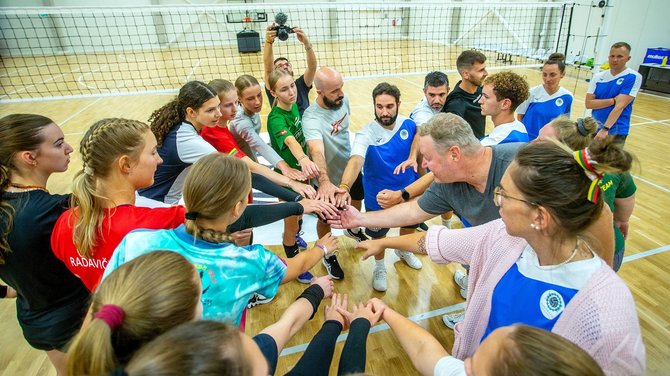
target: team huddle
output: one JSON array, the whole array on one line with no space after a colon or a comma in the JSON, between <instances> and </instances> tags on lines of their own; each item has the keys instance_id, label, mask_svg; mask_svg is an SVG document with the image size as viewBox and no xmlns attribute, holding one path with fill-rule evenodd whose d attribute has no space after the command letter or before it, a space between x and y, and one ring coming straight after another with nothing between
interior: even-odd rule
<instances>
[{"instance_id":1,"label":"team huddle","mask_svg":"<svg viewBox=\"0 0 670 376\"><path fill-rule=\"evenodd\" d=\"M624 149L634 100L640 85L640 75L626 66L631 46L622 42L611 46L608 69L592 77L586 96L586 107L593 110L592 117L571 119L572 93L559 85L567 70L562 54L553 54L542 64L542 84L531 88L522 76L507 70L488 75L484 53L472 49L461 52L455 66L461 79L451 88L447 75L437 70L425 76L422 99L407 116L400 115L401 93L397 86L381 81L372 91L374 118L354 134L350 133L351 106L342 75L333 67L320 67L309 37L298 27L292 29L305 50L307 69L297 78L288 59L272 54L277 31L269 26L263 51L265 93L272 107L266 122L269 144L261 137L263 88L254 76L187 82L173 100L153 112L147 122L111 117L94 122L78 145L83 165L72 181L72 194L51 194L46 188L50 175L66 171L73 151L59 126L44 116L18 113L0 119L0 274L3 297L16 297L17 319L30 346L45 351L59 375L182 375L187 374L274 375L281 349L317 311L322 300L329 299L323 325L288 375L328 375L338 334L349 329L337 370L339 375L366 372L366 340L372 326L384 319L419 372L426 375L574 375L636 375L645 373L645 352L633 296L616 272L621 266L637 188L629 172L634 157ZM367 282L379 293L388 290L385 253L388 248L412 269L420 270L425 262L462 264L453 277L468 308L441 318L454 331L455 345L450 352L430 333L377 298L351 305L333 283L348 274L335 255L341 245L330 229L342 229L375 264ZM273 304L282 284L295 280L308 286L275 322L252 337L245 334L246 312L258 304ZM253 242L252 228L283 220L282 257ZM311 248L303 238L303 214L316 213L318 239ZM253 204L252 188L279 199L277 204ZM321 261L329 274L318 278L309 271ZM441 215L443 224L428 227L424 222ZM494 129L486 134L486 117L490 117ZM399 237L387 236L391 228L399 228ZM318 96L310 105L312 87Z\"/></svg>"}]
</instances>

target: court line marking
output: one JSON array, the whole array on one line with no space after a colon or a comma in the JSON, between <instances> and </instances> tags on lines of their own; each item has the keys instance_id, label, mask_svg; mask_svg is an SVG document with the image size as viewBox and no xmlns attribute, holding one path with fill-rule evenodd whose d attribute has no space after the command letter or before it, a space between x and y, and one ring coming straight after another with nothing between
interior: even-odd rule
<instances>
[{"instance_id":1,"label":"court line marking","mask_svg":"<svg viewBox=\"0 0 670 376\"><path fill-rule=\"evenodd\" d=\"M412 321L416 323L431 318L444 315L456 311L465 309L466 302L463 302L408 317ZM623 263L630 262L665 252L670 251L670 245L666 245L664 246L623 257ZM306 350L310 342L282 349L280 357L302 352ZM370 334L383 331L390 329L390 326L386 323L373 326L370 330ZM348 336L348 332L339 335L336 342L344 342Z\"/></svg>"},{"instance_id":2,"label":"court line marking","mask_svg":"<svg viewBox=\"0 0 670 376\"><path fill-rule=\"evenodd\" d=\"M61 122L60 123L61 130L64 127L67 122L77 116L83 112L87 109L94 105L98 102L104 98L98 98L92 102L82 108Z\"/></svg>"},{"instance_id":3,"label":"court line marking","mask_svg":"<svg viewBox=\"0 0 670 376\"><path fill-rule=\"evenodd\" d=\"M667 193L670 193L670 189L664 187L651 181L635 175L631 175L636 179L639 180L648 184L663 191Z\"/></svg>"}]
</instances>

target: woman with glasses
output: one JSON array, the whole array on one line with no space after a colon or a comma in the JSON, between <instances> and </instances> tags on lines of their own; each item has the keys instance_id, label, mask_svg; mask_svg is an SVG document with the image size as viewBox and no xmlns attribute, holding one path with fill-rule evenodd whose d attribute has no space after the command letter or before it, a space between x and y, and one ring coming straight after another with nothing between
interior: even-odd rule
<instances>
[{"instance_id":1,"label":"woman with glasses","mask_svg":"<svg viewBox=\"0 0 670 376\"><path fill-rule=\"evenodd\" d=\"M574 152L557 142L542 142L526 145L520 149L495 190L494 201L500 210L501 218L483 225L460 230L449 230L442 226L434 226L426 233L362 242L358 246L367 250L363 258L371 257L389 247L427 254L437 263L457 262L470 265L468 308L463 321L456 325L453 353L459 360L471 356L483 340L497 328L517 323L543 328L563 336L591 354L607 374L643 375L645 368L645 352L633 299L625 284L593 250L594 239L584 235L584 229L597 220L603 205L602 194L597 186L604 172L622 172L631 169L632 155L607 140L595 143L588 148Z\"/></svg>"}]
</instances>

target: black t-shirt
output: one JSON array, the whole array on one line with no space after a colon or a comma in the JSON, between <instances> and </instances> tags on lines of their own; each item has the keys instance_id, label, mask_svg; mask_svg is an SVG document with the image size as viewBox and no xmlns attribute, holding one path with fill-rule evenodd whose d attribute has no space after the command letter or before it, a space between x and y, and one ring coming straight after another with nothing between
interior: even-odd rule
<instances>
[{"instance_id":1,"label":"black t-shirt","mask_svg":"<svg viewBox=\"0 0 670 376\"><path fill-rule=\"evenodd\" d=\"M304 75L302 75L295 81L297 92L297 101L296 101L301 118L303 114L310 104L309 101L309 92L313 86L307 86L304 79ZM265 88L266 94L268 98L270 106L273 106L274 98L271 93L268 86L266 84Z\"/></svg>"},{"instance_id":2,"label":"black t-shirt","mask_svg":"<svg viewBox=\"0 0 670 376\"><path fill-rule=\"evenodd\" d=\"M442 112L456 114L466 120L471 127L476 138L481 140L485 135L485 117L481 113L481 108L478 102L482 93L482 88L478 87L476 92L472 94L466 92L461 89L460 86L461 81L459 81L454 89L449 94L443 107Z\"/></svg>"},{"instance_id":3,"label":"black t-shirt","mask_svg":"<svg viewBox=\"0 0 670 376\"><path fill-rule=\"evenodd\" d=\"M69 195L52 195L40 189L26 192L4 192L1 199L10 204L15 210L12 230L8 237L8 242L12 251L4 253L5 264L0 266L0 278L17 291L17 309L19 313L27 311L31 312L48 310L78 301L86 301L90 293L78 277L74 276L54 254L50 244L51 235L55 222L68 207ZM3 219L0 223L0 229L4 229L6 224Z\"/></svg>"}]
</instances>

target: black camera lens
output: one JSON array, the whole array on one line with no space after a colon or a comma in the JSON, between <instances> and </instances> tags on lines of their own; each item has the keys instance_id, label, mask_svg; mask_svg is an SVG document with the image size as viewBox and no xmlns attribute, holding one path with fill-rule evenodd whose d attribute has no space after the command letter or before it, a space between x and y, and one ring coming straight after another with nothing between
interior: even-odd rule
<instances>
[{"instance_id":1,"label":"black camera lens","mask_svg":"<svg viewBox=\"0 0 670 376\"><path fill-rule=\"evenodd\" d=\"M277 31L277 38L282 41L286 41L288 39L289 35L287 28L284 26L280 26Z\"/></svg>"}]
</instances>

